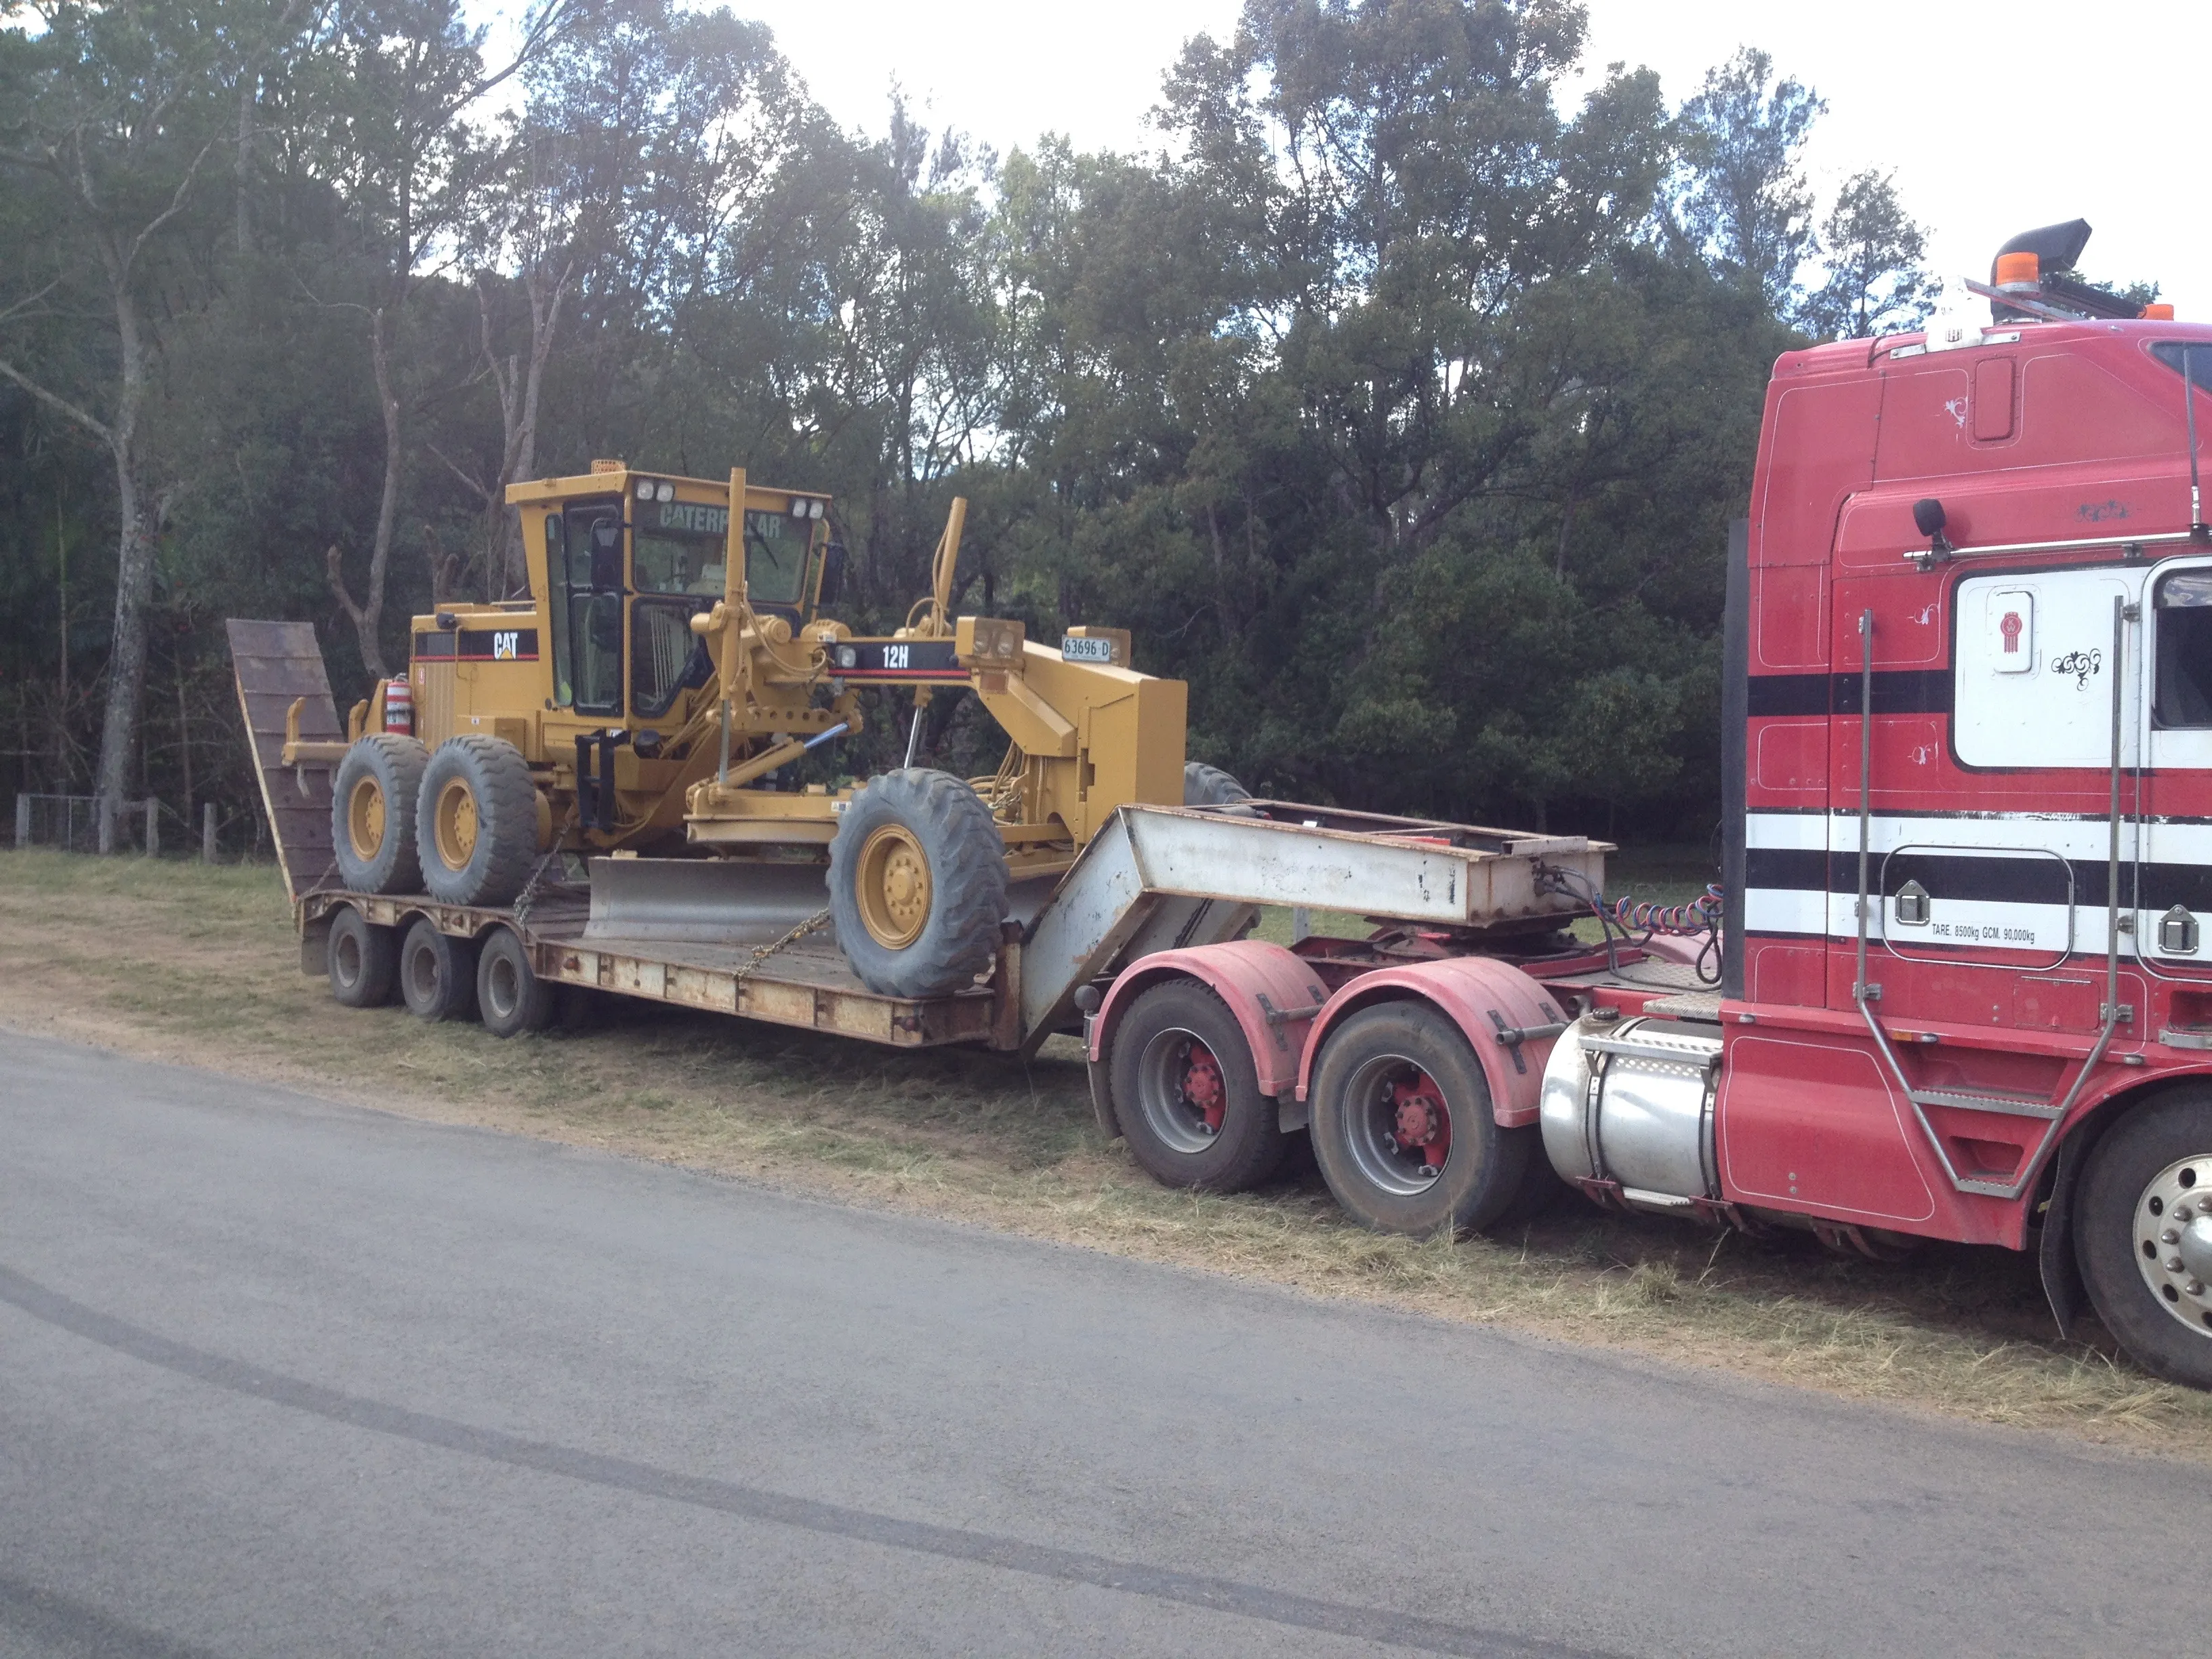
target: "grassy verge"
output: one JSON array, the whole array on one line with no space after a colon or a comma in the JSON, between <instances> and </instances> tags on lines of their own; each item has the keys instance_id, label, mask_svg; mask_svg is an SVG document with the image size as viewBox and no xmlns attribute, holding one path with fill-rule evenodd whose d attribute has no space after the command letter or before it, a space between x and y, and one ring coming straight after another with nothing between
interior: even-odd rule
<instances>
[{"instance_id":1,"label":"grassy verge","mask_svg":"<svg viewBox=\"0 0 2212 1659\"><path fill-rule=\"evenodd\" d=\"M901 1054L745 1022L611 1000L592 1028L500 1042L473 1025L424 1026L398 1010L350 1013L300 972L284 898L273 870L0 852L0 1023L301 1087L422 1117L486 1125L1282 1285L1317 1295L1351 1297L1973 1419L2087 1436L2212 1462L2212 1398L2159 1383L2135 1370L2093 1326L2089 1340L2062 1344L2051 1334L2030 1260L2008 1252L1934 1245L1905 1265L1834 1260L1800 1238L1759 1243L1660 1219L1612 1218L1571 1203L1510 1237L1455 1243L1378 1237L1346 1224L1308 1166L1266 1192L1228 1200L1158 1188L1092 1127L1079 1051L1059 1038L1030 1066L977 1053Z\"/></svg>"}]
</instances>

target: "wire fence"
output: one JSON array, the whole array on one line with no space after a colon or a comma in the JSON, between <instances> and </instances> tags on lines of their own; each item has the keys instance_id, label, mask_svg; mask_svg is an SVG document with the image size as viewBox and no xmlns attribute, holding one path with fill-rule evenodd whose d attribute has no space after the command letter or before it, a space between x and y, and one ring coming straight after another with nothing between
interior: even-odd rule
<instances>
[{"instance_id":1,"label":"wire fence","mask_svg":"<svg viewBox=\"0 0 2212 1659\"><path fill-rule=\"evenodd\" d=\"M264 855L267 842L260 813L250 806L240 811L225 811L217 802L202 802L192 823L182 812L153 797L138 799L86 795L24 793L15 795L13 844L18 849L45 848L91 855L197 855L202 862L257 861Z\"/></svg>"}]
</instances>

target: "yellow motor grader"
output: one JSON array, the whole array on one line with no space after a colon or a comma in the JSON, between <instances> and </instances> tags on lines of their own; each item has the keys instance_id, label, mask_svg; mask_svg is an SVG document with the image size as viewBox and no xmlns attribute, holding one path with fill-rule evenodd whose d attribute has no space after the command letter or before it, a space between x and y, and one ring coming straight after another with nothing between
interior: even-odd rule
<instances>
[{"instance_id":1,"label":"yellow motor grader","mask_svg":"<svg viewBox=\"0 0 2212 1659\"><path fill-rule=\"evenodd\" d=\"M507 500L521 513L532 598L502 604L451 606L413 619L410 670L353 710L350 741L333 778L333 838L341 880L355 891L427 893L448 905L511 903L548 853L594 854L594 905L620 902L627 857L653 868L647 903L683 906L685 882L669 854L769 865L826 864L827 903L842 947L863 981L889 995L928 996L969 984L992 962L1012 881L1057 877L1121 804L1231 800L1243 793L1224 773L1184 763L1185 686L1133 672L1125 631L1077 627L1054 647L1028 640L1022 623L947 614L966 503L956 500L934 558L933 589L892 635L866 638L821 612L837 599L845 562L822 494L751 486L739 470L724 483L595 462L590 474L511 485ZM1009 737L995 775L966 780L908 763L851 790L782 782L801 755L862 728L861 690L869 685L913 689L915 733L934 689L968 687Z\"/></svg>"}]
</instances>

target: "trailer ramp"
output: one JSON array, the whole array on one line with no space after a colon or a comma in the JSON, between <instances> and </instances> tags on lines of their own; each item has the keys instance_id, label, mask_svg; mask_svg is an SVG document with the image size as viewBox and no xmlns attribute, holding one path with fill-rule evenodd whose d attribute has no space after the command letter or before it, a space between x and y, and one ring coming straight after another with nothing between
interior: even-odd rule
<instances>
[{"instance_id":1,"label":"trailer ramp","mask_svg":"<svg viewBox=\"0 0 2212 1659\"><path fill-rule=\"evenodd\" d=\"M332 763L321 760L283 763L289 710L299 702L298 735L305 742L343 744L345 738L312 623L233 619L226 623L244 724L252 749L264 805L289 894L295 902L307 895L340 886L332 849Z\"/></svg>"}]
</instances>

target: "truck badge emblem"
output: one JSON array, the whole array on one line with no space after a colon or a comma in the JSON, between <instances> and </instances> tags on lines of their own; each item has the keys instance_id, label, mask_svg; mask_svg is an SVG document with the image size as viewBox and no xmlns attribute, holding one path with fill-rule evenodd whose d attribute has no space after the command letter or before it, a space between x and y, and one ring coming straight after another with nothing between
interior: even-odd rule
<instances>
[{"instance_id":1,"label":"truck badge emblem","mask_svg":"<svg viewBox=\"0 0 2212 1659\"><path fill-rule=\"evenodd\" d=\"M2017 611L2005 613L2000 623L2000 629L2003 641L2003 652L2008 654L2017 653L2019 647L2019 640L2023 629L2022 619Z\"/></svg>"},{"instance_id":2,"label":"truck badge emblem","mask_svg":"<svg viewBox=\"0 0 2212 1659\"><path fill-rule=\"evenodd\" d=\"M518 635L517 631L497 631L493 635L493 655L495 659L514 659L517 657Z\"/></svg>"}]
</instances>

